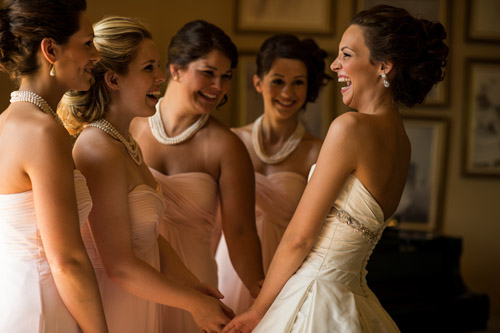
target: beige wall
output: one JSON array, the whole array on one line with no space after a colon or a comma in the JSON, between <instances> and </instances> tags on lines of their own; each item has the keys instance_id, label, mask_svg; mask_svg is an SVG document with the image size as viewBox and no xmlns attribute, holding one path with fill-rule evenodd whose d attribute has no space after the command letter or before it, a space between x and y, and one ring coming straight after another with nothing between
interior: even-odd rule
<instances>
[{"instance_id":1,"label":"beige wall","mask_svg":"<svg viewBox=\"0 0 500 333\"><path fill-rule=\"evenodd\" d=\"M463 84L468 80L463 71L466 57L493 58L500 59L500 43L494 44L466 43L464 36L466 7L465 0L450 0L451 26L449 30L451 51L449 65L450 93L448 106L440 108L420 108L414 112L419 115L449 119L450 138L446 156L445 185L440 227L444 234L463 238L463 251L461 263L462 275L467 286L472 290L489 293L491 300L491 310L490 331L500 331L500 271L499 267L500 247L500 178L467 178L462 175L461 166L463 147L464 97L467 93ZM140 17L145 18L149 23L163 59L170 37L187 21L200 18L217 24L231 36L241 51L257 51L260 44L268 35L262 34L238 34L234 32L234 1L229 0L87 0L91 19L95 22L105 15L113 14ZM353 13L353 0L336 0L335 5L335 35L326 37L313 36L331 55L335 54L341 34ZM235 98L234 88L228 104L214 114L228 125L235 125L239 122ZM8 103L8 96L12 87L5 74L0 75L0 109L4 109ZM336 83L331 84L327 92L333 95L335 106L330 114L330 119L347 109L341 103Z\"/></svg>"}]
</instances>

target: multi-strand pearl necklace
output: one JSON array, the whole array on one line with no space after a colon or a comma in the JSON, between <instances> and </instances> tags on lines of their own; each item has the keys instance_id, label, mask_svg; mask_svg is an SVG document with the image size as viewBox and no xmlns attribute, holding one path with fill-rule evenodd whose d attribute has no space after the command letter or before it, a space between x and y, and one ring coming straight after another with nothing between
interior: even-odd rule
<instances>
[{"instance_id":1,"label":"multi-strand pearl necklace","mask_svg":"<svg viewBox=\"0 0 500 333\"><path fill-rule=\"evenodd\" d=\"M160 112L159 101L156 107L156 111L154 115L149 118L149 124L153 135L156 139L159 142L166 145L174 145L179 144L189 139L198 131L205 125L209 118L209 114L204 114L200 116L198 120L177 136L172 137L168 137L165 131Z\"/></svg>"},{"instance_id":2,"label":"multi-strand pearl necklace","mask_svg":"<svg viewBox=\"0 0 500 333\"><path fill-rule=\"evenodd\" d=\"M264 163L271 164L276 164L284 160L297 148L305 133L305 129L299 120L295 130L290 136L278 152L270 156L266 155L263 150L261 139L262 126L263 114L255 121L253 126L252 133L252 141L254 150L257 155Z\"/></svg>"},{"instance_id":3,"label":"multi-strand pearl necklace","mask_svg":"<svg viewBox=\"0 0 500 333\"><path fill-rule=\"evenodd\" d=\"M128 153L134 162L139 166L142 162L142 156L140 151L139 146L130 133L129 134L129 140L125 139L119 132L110 122L105 119L100 119L89 124L86 126L92 126L100 129L110 136L116 140L120 141L125 147Z\"/></svg>"},{"instance_id":4,"label":"multi-strand pearl necklace","mask_svg":"<svg viewBox=\"0 0 500 333\"><path fill-rule=\"evenodd\" d=\"M10 101L11 103L18 102L28 102L33 104L39 108L45 113L50 115L54 117L60 124L64 126L62 121L54 110L50 106L42 97L35 93L30 91L21 90L19 91L15 91L11 92L11 96Z\"/></svg>"}]
</instances>

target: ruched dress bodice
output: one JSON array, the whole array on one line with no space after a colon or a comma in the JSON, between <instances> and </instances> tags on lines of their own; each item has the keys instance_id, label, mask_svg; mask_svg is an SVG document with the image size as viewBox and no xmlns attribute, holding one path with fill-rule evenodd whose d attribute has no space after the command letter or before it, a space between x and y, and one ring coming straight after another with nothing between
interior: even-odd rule
<instances>
[{"instance_id":1,"label":"ruched dress bodice","mask_svg":"<svg viewBox=\"0 0 500 333\"><path fill-rule=\"evenodd\" d=\"M129 293L110 280L107 276L93 241L91 232L87 222L82 228L82 236L96 273L107 322L110 333L160 332L162 323L160 305ZM132 246L135 256L160 271L160 259L158 243L159 223L164 212L164 205L159 185L156 190L144 184L135 187L128 195L129 212L131 227Z\"/></svg>"},{"instance_id":2,"label":"ruched dress bodice","mask_svg":"<svg viewBox=\"0 0 500 333\"><path fill-rule=\"evenodd\" d=\"M294 213L306 185L306 178L297 172L282 171L266 175L255 172L256 186L256 225L261 244L263 265L266 272L288 224ZM218 246L216 258L218 266L219 278L219 288L225 296L223 302L229 306L238 314L246 310L252 304L253 299L235 271L230 261L226 243L223 235Z\"/></svg>"},{"instance_id":3,"label":"ruched dress bodice","mask_svg":"<svg viewBox=\"0 0 500 333\"><path fill-rule=\"evenodd\" d=\"M78 326L64 304L56 288L44 250L36 215L32 190L24 192L11 194L0 194L0 320L0 332L79 332ZM76 169L74 175L75 189L79 215L80 225L84 223L92 207L92 201L87 187L85 177Z\"/></svg>"},{"instance_id":4,"label":"ruched dress bodice","mask_svg":"<svg viewBox=\"0 0 500 333\"><path fill-rule=\"evenodd\" d=\"M199 280L216 288L218 283L217 272L217 265L211 247L211 238L214 231L219 204L218 184L210 174L199 172L182 173L171 175L165 175L150 167L154 176L162 188L166 209L160 227L160 233L167 240L186 266ZM190 314L183 310L164 306L163 317L168 324L164 326L164 332L199 332L198 328Z\"/></svg>"},{"instance_id":5,"label":"ruched dress bodice","mask_svg":"<svg viewBox=\"0 0 500 333\"><path fill-rule=\"evenodd\" d=\"M370 290L366 283L366 264L387 223L384 218L382 209L366 188L354 175L349 175L344 187L324 221L316 242L299 269L287 282L254 332L398 332L398 328Z\"/></svg>"}]
</instances>

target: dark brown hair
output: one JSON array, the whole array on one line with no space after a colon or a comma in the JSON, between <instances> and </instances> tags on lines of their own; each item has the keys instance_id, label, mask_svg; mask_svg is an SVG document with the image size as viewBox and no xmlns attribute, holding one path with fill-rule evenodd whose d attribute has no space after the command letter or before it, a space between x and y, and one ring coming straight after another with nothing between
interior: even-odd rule
<instances>
[{"instance_id":1,"label":"dark brown hair","mask_svg":"<svg viewBox=\"0 0 500 333\"><path fill-rule=\"evenodd\" d=\"M359 13L352 19L351 24L360 25L364 30L365 42L370 50L372 62L385 61L391 61L394 67L390 82L395 100L409 107L423 102L427 94L436 83L443 80L448 52L448 48L443 41L446 37L445 29L441 23L415 18L403 9L385 5L380 5Z\"/></svg>"},{"instance_id":2,"label":"dark brown hair","mask_svg":"<svg viewBox=\"0 0 500 333\"><path fill-rule=\"evenodd\" d=\"M33 73L38 69L37 52L43 38L51 38L57 43L62 45L68 42L70 36L79 30L79 19L82 12L86 10L86 0L6 0L0 11L0 70L8 73L14 80Z\"/></svg>"}]
</instances>

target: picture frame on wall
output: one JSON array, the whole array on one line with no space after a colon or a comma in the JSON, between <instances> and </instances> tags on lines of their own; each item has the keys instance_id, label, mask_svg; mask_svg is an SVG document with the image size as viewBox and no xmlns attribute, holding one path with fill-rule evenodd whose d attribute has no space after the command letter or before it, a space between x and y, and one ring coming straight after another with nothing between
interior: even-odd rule
<instances>
[{"instance_id":1,"label":"picture frame on wall","mask_svg":"<svg viewBox=\"0 0 500 333\"><path fill-rule=\"evenodd\" d=\"M464 135L464 172L466 175L479 176L500 176L500 60L496 59L467 59L465 63L465 71L466 75L465 86L466 95L464 104L465 108Z\"/></svg>"},{"instance_id":2,"label":"picture frame on wall","mask_svg":"<svg viewBox=\"0 0 500 333\"><path fill-rule=\"evenodd\" d=\"M500 42L500 22L499 18L500 8L500 2L497 0L467 0L466 33L466 40L470 41L487 42Z\"/></svg>"},{"instance_id":3,"label":"picture frame on wall","mask_svg":"<svg viewBox=\"0 0 500 333\"><path fill-rule=\"evenodd\" d=\"M355 0L355 11L356 13L362 10L368 9L376 5L385 4L406 9L411 14L416 17L426 19L430 21L439 21L445 28L449 35L449 21L450 9L449 11L450 0ZM445 79L434 86L427 96L425 101L421 106L428 107L440 107L448 105L449 87L449 72L445 74ZM446 44L449 46L449 36Z\"/></svg>"},{"instance_id":4,"label":"picture frame on wall","mask_svg":"<svg viewBox=\"0 0 500 333\"><path fill-rule=\"evenodd\" d=\"M398 208L392 217L398 221L398 228L431 232L435 232L438 226L438 222L441 218L444 189L444 173L446 161L446 154L448 123L446 119L404 118L404 125L412 146L411 159L406 184Z\"/></svg>"},{"instance_id":5,"label":"picture frame on wall","mask_svg":"<svg viewBox=\"0 0 500 333\"><path fill-rule=\"evenodd\" d=\"M237 87L238 111L239 127L253 122L264 112L263 102L261 94L256 91L253 82L253 77L256 72L256 54L253 53L249 54L240 54L237 72ZM300 110L300 119L307 131L319 138L323 139L334 117L333 110L333 84L331 82L321 89L317 100L313 103L308 103L305 110Z\"/></svg>"},{"instance_id":6,"label":"picture frame on wall","mask_svg":"<svg viewBox=\"0 0 500 333\"><path fill-rule=\"evenodd\" d=\"M277 33L277 32L306 34L327 35L333 34L334 30L333 14L334 14L334 0L317 0L313 1L307 0L235 0L235 28L236 32L245 33Z\"/></svg>"}]
</instances>

